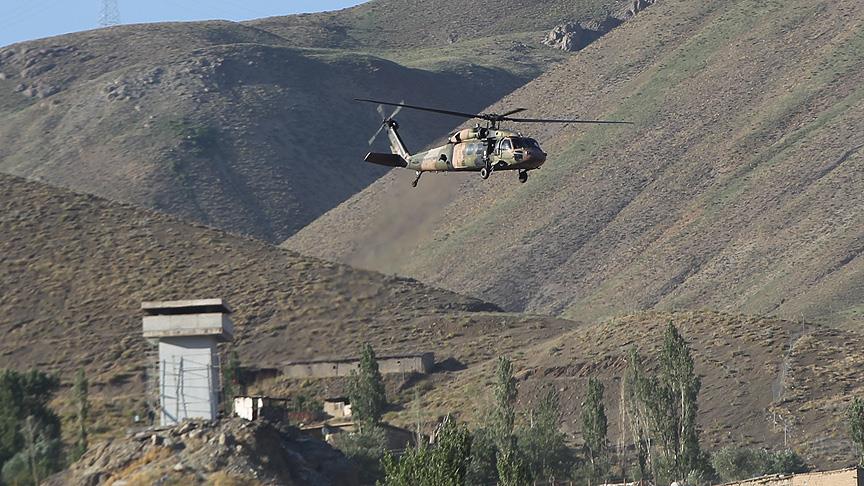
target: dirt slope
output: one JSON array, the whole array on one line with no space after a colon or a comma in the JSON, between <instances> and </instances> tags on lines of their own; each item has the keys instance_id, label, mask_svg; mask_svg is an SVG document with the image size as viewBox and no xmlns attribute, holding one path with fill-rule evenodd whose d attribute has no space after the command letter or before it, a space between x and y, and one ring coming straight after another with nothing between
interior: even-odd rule
<instances>
[{"instance_id":1,"label":"dirt slope","mask_svg":"<svg viewBox=\"0 0 864 486\"><path fill-rule=\"evenodd\" d=\"M856 379L864 364L856 350L862 346L860 335L797 322L709 313L643 314L590 325L554 318L500 312L489 304L411 281L325 262L214 229L185 223L161 214L0 174L0 266L5 270L0 276L0 368L38 368L58 372L68 381L79 366L85 367L91 380L95 437L113 436L131 425L130 415L143 405L146 343L140 335L139 305L142 300L222 296L236 308L237 349L245 366L269 366L293 359L355 356L360 342L371 342L379 353L434 351L439 362L448 362L430 378L405 382L392 398L399 406L387 419L404 423L415 421L414 388L420 393L422 416L431 421L443 413L456 412L475 423L481 418L495 358L506 354L517 360L524 404L529 402L538 388L554 382L565 398L565 425L571 433L581 387L589 375L607 380L611 400L627 349L634 344L648 354L655 348L663 325L670 319L680 326L694 347L700 374L704 376L703 421L709 445L731 440L776 445L782 436L764 418L772 411L795 419L794 436L817 464L840 464L849 450L839 424L846 398L861 391ZM64 393L56 404L63 413L72 411Z\"/></svg>"},{"instance_id":2,"label":"dirt slope","mask_svg":"<svg viewBox=\"0 0 864 486\"><path fill-rule=\"evenodd\" d=\"M598 378L604 383L611 442L616 445L621 440L619 412L620 382L626 368L626 358L631 347L636 347L644 357L658 353L667 322L671 321L681 330L692 349L697 372L702 378L702 390L699 399L699 421L702 428L702 446L710 450L729 444L775 448L784 448L783 421L788 425L788 443L812 464L819 468L845 467L855 461L857 451L845 432L844 411L852 397L863 392L858 377L864 366L864 360L857 350L862 343L861 334L791 321L701 311L672 313L645 312L579 328L538 344L522 348L512 355L517 373L521 406L526 407L547 388L553 387L559 391L562 410L562 426L573 441L580 442L580 407L589 377ZM490 382L493 378L495 361L491 360L463 372L449 381L443 381L422 399L422 407L432 416L451 410L461 410L463 420L482 421L492 402ZM394 419L410 424L413 417L407 413ZM412 411L414 404L403 407Z\"/></svg>"},{"instance_id":3,"label":"dirt slope","mask_svg":"<svg viewBox=\"0 0 864 486\"><path fill-rule=\"evenodd\" d=\"M553 9L531 23L512 22L539 6L508 2L493 10L494 2L447 5L446 14L416 5L375 1L344 13L281 17L246 23L220 21L117 26L17 44L0 49L0 171L171 213L186 218L278 243L384 174L383 168L362 163L367 141L381 121L373 106L352 102L355 97L404 100L477 111L531 79L567 54L540 45L544 32L552 28L557 19L579 19L621 8L622 0L587 0L568 6L561 0L544 0ZM459 120L405 114L402 120L408 145L417 149L446 134ZM472 35L432 42L418 32L436 32L440 17L462 19L461 11L475 12L460 22ZM350 43L317 32L365 32Z\"/></svg>"},{"instance_id":4,"label":"dirt slope","mask_svg":"<svg viewBox=\"0 0 864 486\"><path fill-rule=\"evenodd\" d=\"M791 317L854 326L864 322L864 135L858 128L864 118L864 91L859 81L864 75L864 5L834 0L771 2L744 0L700 2L664 0L503 100L493 108L528 106L531 115L603 117L634 120L635 127L518 126L541 139L551 158L524 186L503 174L484 182L466 175L430 176L413 192L406 179L411 176L394 172L315 222L286 243L291 249L368 268L414 276L424 281L486 298L508 308L590 319L642 309L707 308Z\"/></svg>"},{"instance_id":5,"label":"dirt slope","mask_svg":"<svg viewBox=\"0 0 864 486\"><path fill-rule=\"evenodd\" d=\"M574 327L576 323L559 319L499 312L494 305L404 279L329 263L204 226L191 225L165 215L0 174L0 317L0 368L26 369L33 367L58 372L69 380L79 366L86 369L94 386L101 421L119 420L124 427L143 399L146 342L141 336L140 301L179 298L225 297L235 309L236 349L246 366L266 366L297 359L356 356L362 342L371 342L380 353L435 352L441 361L454 356L466 363L480 362L511 349Z\"/></svg>"},{"instance_id":6,"label":"dirt slope","mask_svg":"<svg viewBox=\"0 0 864 486\"><path fill-rule=\"evenodd\" d=\"M351 101L352 97L404 98L418 95L440 104L464 97L468 106L479 108L524 82L510 72L474 67L468 80L464 65L448 72L413 69L364 53L303 51L294 48L291 41L247 26L225 22L125 26L18 44L0 50L0 70L7 78L0 81L0 167L2 171L173 213L186 218L278 242L385 173L381 169L361 163L367 140L380 121L373 107ZM431 125L407 134L412 145L422 145L450 127L452 120L433 120Z\"/></svg>"}]
</instances>

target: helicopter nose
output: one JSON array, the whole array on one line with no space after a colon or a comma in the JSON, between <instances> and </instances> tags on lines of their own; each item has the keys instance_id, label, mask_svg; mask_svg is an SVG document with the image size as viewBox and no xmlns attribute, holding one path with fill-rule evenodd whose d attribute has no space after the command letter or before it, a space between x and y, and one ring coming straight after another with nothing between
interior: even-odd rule
<instances>
[{"instance_id":1,"label":"helicopter nose","mask_svg":"<svg viewBox=\"0 0 864 486\"><path fill-rule=\"evenodd\" d=\"M546 153L541 150L534 150L531 155L531 158L537 161L538 164L542 164L546 161L547 155L547 153Z\"/></svg>"}]
</instances>

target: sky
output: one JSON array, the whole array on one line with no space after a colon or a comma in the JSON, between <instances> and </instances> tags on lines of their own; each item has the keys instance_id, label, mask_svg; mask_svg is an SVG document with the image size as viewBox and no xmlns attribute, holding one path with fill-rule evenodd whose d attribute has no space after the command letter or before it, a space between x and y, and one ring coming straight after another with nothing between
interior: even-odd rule
<instances>
[{"instance_id":1,"label":"sky","mask_svg":"<svg viewBox=\"0 0 864 486\"><path fill-rule=\"evenodd\" d=\"M167 21L184 21L214 19L244 20L279 15L340 9L361 3L360 0L143 0L117 0L120 18L122 24ZM0 47L12 43L72 32L98 28L103 0L0 0Z\"/></svg>"}]
</instances>

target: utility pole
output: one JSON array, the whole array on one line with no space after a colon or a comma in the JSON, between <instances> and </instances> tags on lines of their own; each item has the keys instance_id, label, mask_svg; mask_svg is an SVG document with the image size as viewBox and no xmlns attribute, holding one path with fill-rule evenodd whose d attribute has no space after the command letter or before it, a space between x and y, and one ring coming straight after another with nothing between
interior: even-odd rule
<instances>
[{"instance_id":1,"label":"utility pole","mask_svg":"<svg viewBox=\"0 0 864 486\"><path fill-rule=\"evenodd\" d=\"M118 0L102 0L99 23L100 27L107 27L120 24L120 20Z\"/></svg>"}]
</instances>

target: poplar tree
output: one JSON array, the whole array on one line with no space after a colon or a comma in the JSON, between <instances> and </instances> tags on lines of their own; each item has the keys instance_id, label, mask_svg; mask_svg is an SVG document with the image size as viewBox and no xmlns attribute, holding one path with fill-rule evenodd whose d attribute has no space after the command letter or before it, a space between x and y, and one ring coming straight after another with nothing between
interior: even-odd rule
<instances>
[{"instance_id":1,"label":"poplar tree","mask_svg":"<svg viewBox=\"0 0 864 486\"><path fill-rule=\"evenodd\" d=\"M88 447L88 432L87 423L89 419L89 412L90 408L89 399L89 385L83 368L78 370L73 387L73 392L76 408L76 441L71 452L71 457L72 461L78 460L86 451Z\"/></svg>"},{"instance_id":2,"label":"poplar tree","mask_svg":"<svg viewBox=\"0 0 864 486\"><path fill-rule=\"evenodd\" d=\"M649 479L651 462L650 447L651 443L649 426L647 422L647 411L644 403L647 396L648 386L642 358L634 347L628 353L627 366L621 386L621 395L622 437L625 441L629 438L634 445L639 473L639 480Z\"/></svg>"},{"instance_id":3,"label":"poplar tree","mask_svg":"<svg viewBox=\"0 0 864 486\"><path fill-rule=\"evenodd\" d=\"M512 440L515 421L515 404L517 396L516 380L513 376L513 368L512 363L507 357L499 357L496 369L496 381L494 389L494 395L495 405L493 413L493 428L497 447L501 450L508 446Z\"/></svg>"},{"instance_id":4,"label":"poplar tree","mask_svg":"<svg viewBox=\"0 0 864 486\"><path fill-rule=\"evenodd\" d=\"M515 406L517 395L516 381L513 375L513 368L512 363L507 357L499 357L496 369L496 382L494 390L495 406L493 413L493 431L497 448L496 463L499 484L503 486L521 486L530 482L530 471L517 446L516 438L514 434L515 416Z\"/></svg>"},{"instance_id":5,"label":"poplar tree","mask_svg":"<svg viewBox=\"0 0 864 486\"><path fill-rule=\"evenodd\" d=\"M606 474L607 468L606 460L608 423L603 400L605 386L593 377L589 378L587 394L581 410L582 433L585 444L585 451L589 461L589 475L592 483L599 481Z\"/></svg>"},{"instance_id":6,"label":"poplar tree","mask_svg":"<svg viewBox=\"0 0 864 486\"><path fill-rule=\"evenodd\" d=\"M860 465L864 465L864 401L858 397L855 397L847 409L846 414L847 425L850 438L856 446L857 451L859 456L858 460Z\"/></svg>"},{"instance_id":7,"label":"poplar tree","mask_svg":"<svg viewBox=\"0 0 864 486\"><path fill-rule=\"evenodd\" d=\"M241 392L240 387L240 362L239 357L236 351L232 351L222 371L223 377L223 388L222 392L223 400L223 409L226 415L231 415L234 411L234 396Z\"/></svg>"},{"instance_id":8,"label":"poplar tree","mask_svg":"<svg viewBox=\"0 0 864 486\"><path fill-rule=\"evenodd\" d=\"M652 437L660 452L659 456L655 460L655 469L666 477L661 479L685 480L692 474L703 474L708 466L707 456L700 449L697 422L698 405L697 400L701 385L701 379L695 374L694 363L688 345L675 326L670 322L667 326L659 359L659 371L656 377L643 379L639 385L637 392L644 407L645 417Z\"/></svg>"},{"instance_id":9,"label":"poplar tree","mask_svg":"<svg viewBox=\"0 0 864 486\"><path fill-rule=\"evenodd\" d=\"M358 369L351 372L349 380L349 395L354 419L362 426L375 425L379 424L387 403L385 389L375 354L371 345L366 344L362 347L360 360Z\"/></svg>"},{"instance_id":10,"label":"poplar tree","mask_svg":"<svg viewBox=\"0 0 864 486\"><path fill-rule=\"evenodd\" d=\"M560 421L559 394L554 388L549 388L541 397L538 403L527 415L527 425L519 430L517 442L531 473L534 478L551 481L563 478L568 474L572 462L565 441L565 436L560 430Z\"/></svg>"}]
</instances>

